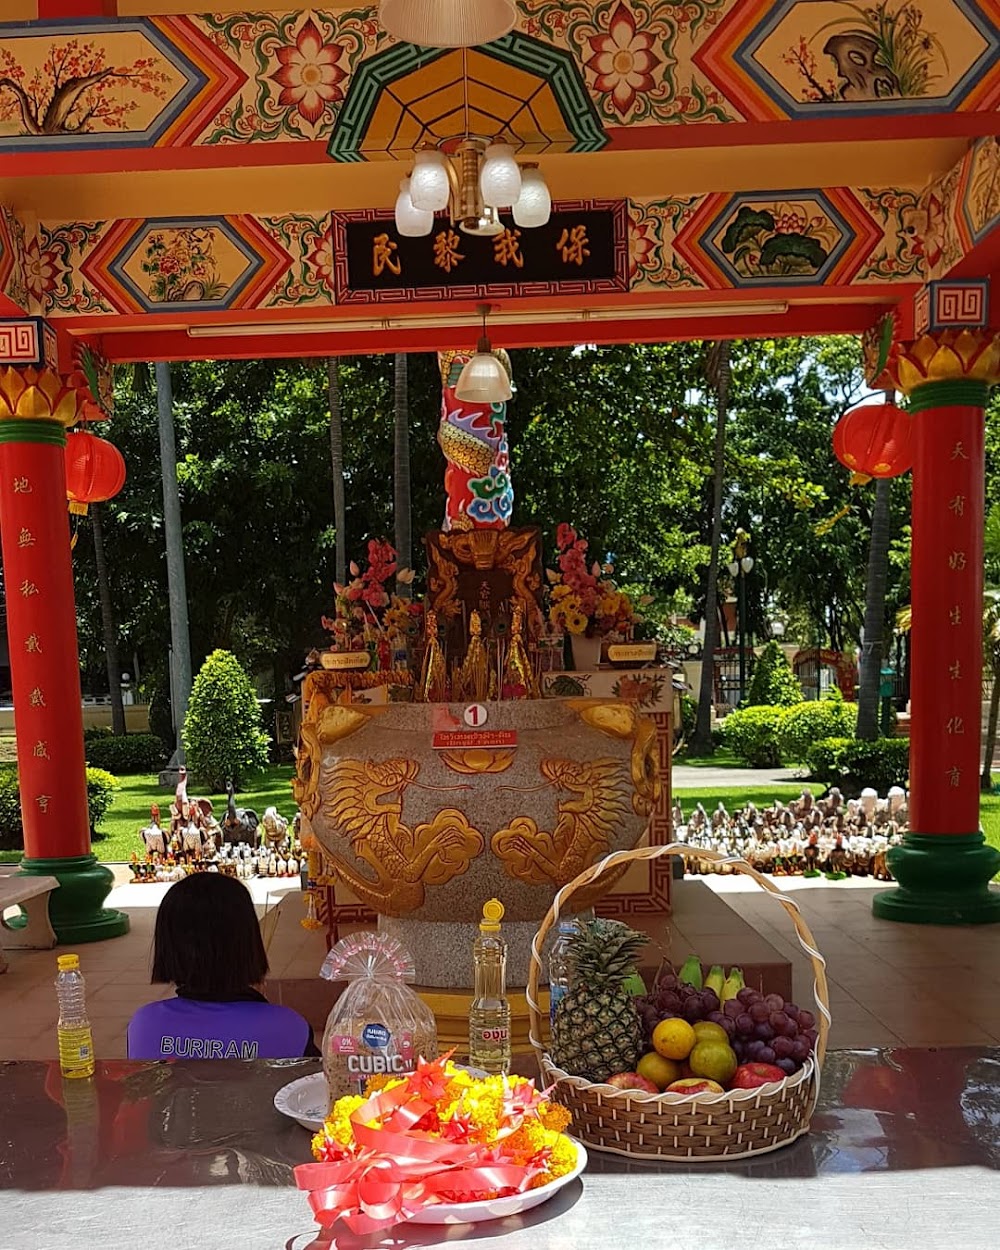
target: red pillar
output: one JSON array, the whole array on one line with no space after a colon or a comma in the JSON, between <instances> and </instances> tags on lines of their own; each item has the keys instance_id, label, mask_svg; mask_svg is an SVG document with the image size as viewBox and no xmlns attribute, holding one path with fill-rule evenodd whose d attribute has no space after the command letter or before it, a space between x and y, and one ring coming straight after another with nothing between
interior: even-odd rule
<instances>
[{"instance_id":1,"label":"red pillar","mask_svg":"<svg viewBox=\"0 0 1000 1250\"><path fill-rule=\"evenodd\" d=\"M0 520L20 792L25 845L24 874L55 876L61 883L50 899L50 916L59 941L76 943L115 936L128 930L127 916L101 908L114 878L91 853L87 799L75 606L64 466L65 427L75 422L83 396L51 369L0 369Z\"/></svg>"},{"instance_id":2,"label":"red pillar","mask_svg":"<svg viewBox=\"0 0 1000 1250\"><path fill-rule=\"evenodd\" d=\"M949 924L1000 922L1000 893L988 887L1000 864L1000 852L986 845L979 827L981 725L984 487L984 412L991 384L1000 376L1000 337L980 330L941 330L895 346L888 364L892 383L909 395L914 427L911 582L912 628L910 774L910 831L888 859L899 887L876 896L872 909L877 916L909 922Z\"/></svg>"}]
</instances>

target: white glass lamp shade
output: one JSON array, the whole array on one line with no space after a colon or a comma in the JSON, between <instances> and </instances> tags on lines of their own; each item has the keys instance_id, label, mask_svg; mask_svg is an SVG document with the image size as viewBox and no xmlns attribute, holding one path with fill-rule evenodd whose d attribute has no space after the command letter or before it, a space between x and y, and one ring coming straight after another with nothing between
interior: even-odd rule
<instances>
[{"instance_id":1,"label":"white glass lamp shade","mask_svg":"<svg viewBox=\"0 0 1000 1250\"><path fill-rule=\"evenodd\" d=\"M491 352L481 350L481 346L464 367L455 388L456 398L466 403L480 403L484 404L505 403L513 397L509 377L501 362Z\"/></svg>"},{"instance_id":2,"label":"white glass lamp shade","mask_svg":"<svg viewBox=\"0 0 1000 1250\"><path fill-rule=\"evenodd\" d=\"M509 32L516 25L517 16L514 0L381 0L378 19L384 30L400 41L427 47L471 47L490 42Z\"/></svg>"},{"instance_id":3,"label":"white glass lamp shade","mask_svg":"<svg viewBox=\"0 0 1000 1250\"><path fill-rule=\"evenodd\" d=\"M410 197L414 208L433 213L443 210L449 203L450 185L444 156L438 151L416 152L414 168L410 178Z\"/></svg>"},{"instance_id":4,"label":"white glass lamp shade","mask_svg":"<svg viewBox=\"0 0 1000 1250\"><path fill-rule=\"evenodd\" d=\"M486 148L480 178L480 187L484 204L494 208L508 207L517 202L521 193L521 171L514 158L514 149L508 144L491 144Z\"/></svg>"},{"instance_id":5,"label":"white glass lamp shade","mask_svg":"<svg viewBox=\"0 0 1000 1250\"><path fill-rule=\"evenodd\" d=\"M535 166L528 166L521 169L521 190L519 198L513 203L512 213L515 224L523 228L532 228L545 225L549 221L551 210L551 197L546 183L540 171Z\"/></svg>"},{"instance_id":6,"label":"white glass lamp shade","mask_svg":"<svg viewBox=\"0 0 1000 1250\"><path fill-rule=\"evenodd\" d=\"M412 202L410 190L410 178L401 180L400 189L395 206L395 223L398 233L404 237L424 237L430 234L433 228L434 216L432 212L415 208Z\"/></svg>"}]
</instances>

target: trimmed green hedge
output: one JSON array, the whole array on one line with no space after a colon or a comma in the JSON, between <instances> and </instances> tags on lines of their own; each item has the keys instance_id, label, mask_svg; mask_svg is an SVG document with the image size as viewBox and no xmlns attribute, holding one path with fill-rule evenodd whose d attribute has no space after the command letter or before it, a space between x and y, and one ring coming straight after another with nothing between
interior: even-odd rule
<instances>
[{"instance_id":1,"label":"trimmed green hedge","mask_svg":"<svg viewBox=\"0 0 1000 1250\"><path fill-rule=\"evenodd\" d=\"M787 763L807 763L809 750L819 741L830 738L853 738L857 722L857 704L844 702L841 691L837 690L821 700L805 701L788 708L780 732L780 749L783 760Z\"/></svg>"},{"instance_id":2,"label":"trimmed green hedge","mask_svg":"<svg viewBox=\"0 0 1000 1250\"><path fill-rule=\"evenodd\" d=\"M214 793L221 793L230 779L237 790L268 765L269 736L261 728L260 711L251 681L232 652L217 649L208 656L193 684L183 730L183 737L188 767L194 779Z\"/></svg>"},{"instance_id":3,"label":"trimmed green hedge","mask_svg":"<svg viewBox=\"0 0 1000 1250\"><path fill-rule=\"evenodd\" d=\"M15 769L0 769L0 850L23 850L23 831L20 804L18 777ZM121 788L117 778L107 771L97 768L88 768L86 774L89 817L92 836L99 837L99 826L113 802L114 792Z\"/></svg>"},{"instance_id":4,"label":"trimmed green hedge","mask_svg":"<svg viewBox=\"0 0 1000 1250\"><path fill-rule=\"evenodd\" d=\"M829 738L815 743L808 753L807 760L813 778L839 787L845 795L856 796L864 787L873 787L883 796L891 786L907 787L909 776L909 740L901 738L882 738L872 741L862 741L844 738Z\"/></svg>"},{"instance_id":5,"label":"trimmed green hedge","mask_svg":"<svg viewBox=\"0 0 1000 1250\"><path fill-rule=\"evenodd\" d=\"M95 768L102 768L120 774L149 773L158 771L165 762L168 754L161 739L155 734L134 733L121 736L102 735L86 741L87 762Z\"/></svg>"},{"instance_id":6,"label":"trimmed green hedge","mask_svg":"<svg viewBox=\"0 0 1000 1250\"><path fill-rule=\"evenodd\" d=\"M723 740L735 755L751 767L760 768L780 766L782 762L781 745L781 733L789 711L784 707L762 705L738 709L728 714L722 724Z\"/></svg>"}]
</instances>

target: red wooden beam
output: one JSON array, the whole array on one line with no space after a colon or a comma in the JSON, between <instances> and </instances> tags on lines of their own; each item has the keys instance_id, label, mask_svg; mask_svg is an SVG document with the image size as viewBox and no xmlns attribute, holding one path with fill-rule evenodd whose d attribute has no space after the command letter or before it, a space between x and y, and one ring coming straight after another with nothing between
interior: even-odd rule
<instances>
[{"instance_id":1,"label":"red wooden beam","mask_svg":"<svg viewBox=\"0 0 1000 1250\"><path fill-rule=\"evenodd\" d=\"M636 320L623 313L621 319L601 322L561 321L553 310L533 324L511 325L500 322L490 327L490 337L495 347L574 346L581 344L653 343L699 339L775 338L834 333L859 334L870 327L891 305L827 302L792 306L786 313L753 316L740 314L698 317L694 308L690 318L665 318L661 320ZM95 341L114 363L161 360L249 359L392 353L399 351L435 351L446 347L472 345L478 332L474 326L463 324L384 330L335 330L328 333L297 333L291 324L288 333L258 334L246 338L223 336L191 338L184 329L168 328L124 333L104 332L94 323Z\"/></svg>"}]
</instances>

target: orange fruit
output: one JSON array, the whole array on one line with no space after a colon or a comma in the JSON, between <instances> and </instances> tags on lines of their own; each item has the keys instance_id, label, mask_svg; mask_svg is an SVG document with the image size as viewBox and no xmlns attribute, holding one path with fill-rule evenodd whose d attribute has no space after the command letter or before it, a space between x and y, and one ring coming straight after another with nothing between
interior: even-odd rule
<instances>
[{"instance_id":1,"label":"orange fruit","mask_svg":"<svg viewBox=\"0 0 1000 1250\"><path fill-rule=\"evenodd\" d=\"M725 1086L733 1076L738 1066L738 1061L734 1051L728 1044L715 1041L702 1041L697 1043L691 1052L689 1062L695 1076L709 1079Z\"/></svg>"},{"instance_id":2,"label":"orange fruit","mask_svg":"<svg viewBox=\"0 0 1000 1250\"><path fill-rule=\"evenodd\" d=\"M669 1018L660 1022L655 1028L652 1035L653 1046L657 1053L669 1060L684 1060L689 1056L697 1042L697 1037L691 1024L681 1018Z\"/></svg>"},{"instance_id":3,"label":"orange fruit","mask_svg":"<svg viewBox=\"0 0 1000 1250\"><path fill-rule=\"evenodd\" d=\"M716 1041L728 1044L729 1040L728 1034L722 1026L710 1021L698 1021L693 1026L695 1034L699 1043L706 1041Z\"/></svg>"},{"instance_id":4,"label":"orange fruit","mask_svg":"<svg viewBox=\"0 0 1000 1250\"><path fill-rule=\"evenodd\" d=\"M641 1058L636 1067L636 1072L652 1082L661 1090L681 1077L681 1068L677 1062L662 1056L654 1050L648 1053Z\"/></svg>"}]
</instances>

